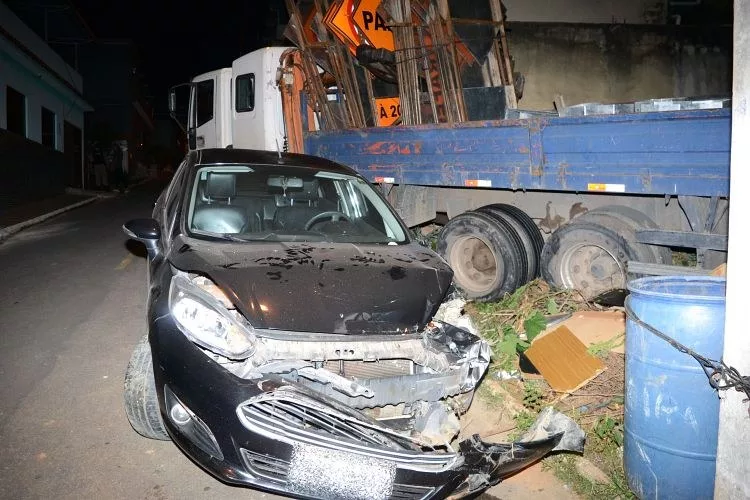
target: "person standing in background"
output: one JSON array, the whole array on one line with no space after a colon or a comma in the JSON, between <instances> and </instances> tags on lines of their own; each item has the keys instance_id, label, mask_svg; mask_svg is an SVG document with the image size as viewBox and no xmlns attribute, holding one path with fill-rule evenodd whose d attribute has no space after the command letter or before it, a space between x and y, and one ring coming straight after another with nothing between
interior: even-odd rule
<instances>
[{"instance_id":1,"label":"person standing in background","mask_svg":"<svg viewBox=\"0 0 750 500\"><path fill-rule=\"evenodd\" d=\"M107 171L107 167L105 162L105 158L99 145L97 144L94 148L92 159L95 181L95 189L100 190L109 190L109 185Z\"/></svg>"},{"instance_id":2,"label":"person standing in background","mask_svg":"<svg viewBox=\"0 0 750 500\"><path fill-rule=\"evenodd\" d=\"M115 188L122 193L125 190L123 156L123 152L119 141L113 141L112 146L112 166Z\"/></svg>"}]
</instances>

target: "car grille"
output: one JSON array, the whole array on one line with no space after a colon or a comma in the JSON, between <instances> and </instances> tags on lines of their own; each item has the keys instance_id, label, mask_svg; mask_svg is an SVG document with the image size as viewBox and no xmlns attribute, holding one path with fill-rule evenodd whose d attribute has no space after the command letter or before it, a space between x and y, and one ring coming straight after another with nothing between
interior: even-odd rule
<instances>
[{"instance_id":1,"label":"car grille","mask_svg":"<svg viewBox=\"0 0 750 500\"><path fill-rule=\"evenodd\" d=\"M413 374L414 365L413 361L405 359L389 359L370 362L360 361L342 361L335 360L331 361L327 361L323 364L323 368L347 378L366 379L380 378L400 376Z\"/></svg>"},{"instance_id":2,"label":"car grille","mask_svg":"<svg viewBox=\"0 0 750 500\"><path fill-rule=\"evenodd\" d=\"M241 453L246 465L249 470L255 477L277 482L285 482L289 471L289 462L277 458L264 455L241 448Z\"/></svg>"},{"instance_id":3,"label":"car grille","mask_svg":"<svg viewBox=\"0 0 750 500\"><path fill-rule=\"evenodd\" d=\"M344 415L334 411L328 412L309 406L303 401L297 401L289 399L270 398L258 400L244 406L243 411L246 416L254 420L277 424L283 423L292 428L312 432L321 432L335 437L371 445L384 445L388 443L388 438L379 434L361 423L349 419Z\"/></svg>"},{"instance_id":4,"label":"car grille","mask_svg":"<svg viewBox=\"0 0 750 500\"><path fill-rule=\"evenodd\" d=\"M274 439L293 444L299 442L395 461L398 465L413 468L440 470L451 465L456 459L456 455L449 453L426 453L416 450L405 444L408 440L380 426L375 422L369 422L353 411L340 410L292 390L279 389L273 393L265 394L239 405L237 413L243 425L250 430Z\"/></svg>"}]
</instances>

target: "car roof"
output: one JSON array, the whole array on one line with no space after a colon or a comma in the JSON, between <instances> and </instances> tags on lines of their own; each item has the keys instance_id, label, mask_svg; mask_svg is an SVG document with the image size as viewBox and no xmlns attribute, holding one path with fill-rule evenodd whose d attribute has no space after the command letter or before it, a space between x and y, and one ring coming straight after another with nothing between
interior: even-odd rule
<instances>
[{"instance_id":1,"label":"car roof","mask_svg":"<svg viewBox=\"0 0 750 500\"><path fill-rule=\"evenodd\" d=\"M204 149L197 151L195 163L200 165L221 164L256 164L290 166L354 175L359 175L353 169L323 158L309 155L289 153L279 153L270 151L242 149Z\"/></svg>"}]
</instances>

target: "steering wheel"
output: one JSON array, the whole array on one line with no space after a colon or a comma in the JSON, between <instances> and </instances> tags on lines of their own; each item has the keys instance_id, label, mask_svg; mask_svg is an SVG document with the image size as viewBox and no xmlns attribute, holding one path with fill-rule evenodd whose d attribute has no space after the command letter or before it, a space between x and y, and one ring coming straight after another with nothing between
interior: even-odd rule
<instances>
[{"instance_id":1,"label":"steering wheel","mask_svg":"<svg viewBox=\"0 0 750 500\"><path fill-rule=\"evenodd\" d=\"M319 223L323 220L329 218L334 222L336 222L343 219L343 220L350 221L349 217L345 214L341 212L337 211L328 211L317 214L307 221L303 229L307 231L315 225Z\"/></svg>"}]
</instances>

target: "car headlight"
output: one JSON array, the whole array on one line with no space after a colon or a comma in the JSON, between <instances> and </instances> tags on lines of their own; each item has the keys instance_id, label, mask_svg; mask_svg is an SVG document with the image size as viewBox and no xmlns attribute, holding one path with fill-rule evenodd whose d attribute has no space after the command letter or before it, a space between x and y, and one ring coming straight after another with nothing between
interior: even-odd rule
<instances>
[{"instance_id":1,"label":"car headlight","mask_svg":"<svg viewBox=\"0 0 750 500\"><path fill-rule=\"evenodd\" d=\"M177 274L172 279L170 290L170 310L180 330L191 340L201 346L229 359L239 360L249 358L254 352L256 339L251 326L243 323L237 318L233 316L219 300L195 284L185 274Z\"/></svg>"}]
</instances>

